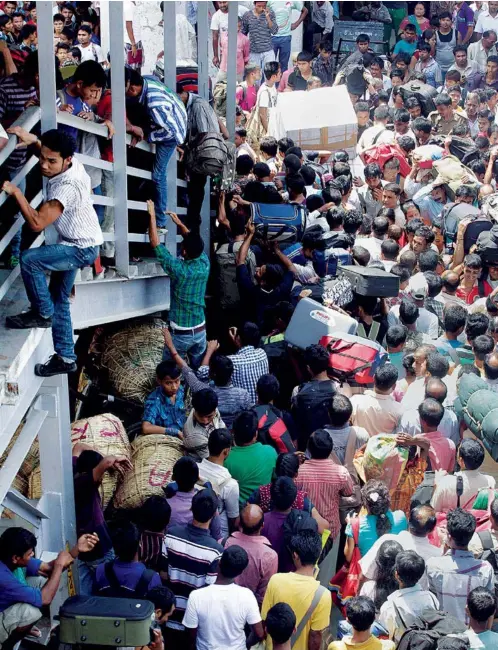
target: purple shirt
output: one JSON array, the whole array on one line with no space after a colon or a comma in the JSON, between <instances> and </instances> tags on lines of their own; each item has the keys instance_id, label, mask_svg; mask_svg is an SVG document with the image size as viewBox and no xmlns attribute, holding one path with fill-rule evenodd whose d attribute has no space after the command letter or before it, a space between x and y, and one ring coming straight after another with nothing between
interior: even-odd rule
<instances>
[{"instance_id":1,"label":"purple shirt","mask_svg":"<svg viewBox=\"0 0 498 650\"><path fill-rule=\"evenodd\" d=\"M275 511L271 511L265 514L263 528L261 532L263 536L267 537L270 542L272 547L276 552L279 558L278 565L278 572L283 573L293 571L294 567L290 553L284 546L283 527L289 513L283 513Z\"/></svg>"},{"instance_id":2,"label":"purple shirt","mask_svg":"<svg viewBox=\"0 0 498 650\"><path fill-rule=\"evenodd\" d=\"M173 497L167 499L168 502L171 508L171 517L168 526L168 530L175 526L179 525L183 526L192 522L192 513L191 508L193 496L198 492L194 489L189 492L182 492L178 491ZM210 531L211 535L214 539L218 540L222 537L220 519L217 513L212 520L210 526Z\"/></svg>"},{"instance_id":3,"label":"purple shirt","mask_svg":"<svg viewBox=\"0 0 498 650\"><path fill-rule=\"evenodd\" d=\"M14 575L10 569L2 562L0 562L0 612L4 611L11 606L17 603L26 603L38 608L42 606L42 598L40 589L22 584ZM39 559L33 558L28 561L26 574L28 577L37 575L41 564Z\"/></svg>"},{"instance_id":4,"label":"purple shirt","mask_svg":"<svg viewBox=\"0 0 498 650\"><path fill-rule=\"evenodd\" d=\"M465 1L457 12L456 12L454 21L458 32L463 40L467 33L469 26L474 25L474 12Z\"/></svg>"},{"instance_id":5,"label":"purple shirt","mask_svg":"<svg viewBox=\"0 0 498 650\"><path fill-rule=\"evenodd\" d=\"M276 552L271 548L269 540L265 537L261 535L255 536L236 531L228 539L225 546L227 548L234 545L239 546L246 550L249 560L248 567L234 580L239 586L246 587L255 594L258 604L262 604L269 580L278 571L278 557Z\"/></svg>"}]
</instances>

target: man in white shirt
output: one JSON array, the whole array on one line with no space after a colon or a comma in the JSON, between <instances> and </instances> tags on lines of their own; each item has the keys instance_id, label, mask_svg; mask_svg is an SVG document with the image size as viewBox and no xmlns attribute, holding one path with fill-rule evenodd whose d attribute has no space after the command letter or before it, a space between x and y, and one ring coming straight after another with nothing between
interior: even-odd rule
<instances>
[{"instance_id":1,"label":"man in white shirt","mask_svg":"<svg viewBox=\"0 0 498 650\"><path fill-rule=\"evenodd\" d=\"M423 589L419 582L425 571L425 563L423 558L414 551L408 550L399 553L396 558L395 567L395 575L399 585L399 589L388 596L387 601L382 605L379 616L379 623L388 630L390 638L397 644L406 630L402 620L407 621L413 617L421 614L424 609L431 609L437 611L439 607L439 601L432 593Z\"/></svg>"},{"instance_id":2,"label":"man in white shirt","mask_svg":"<svg viewBox=\"0 0 498 650\"><path fill-rule=\"evenodd\" d=\"M77 142L61 130L51 130L44 133L40 139L20 127L14 127L10 130L17 136L23 145L34 145L39 153L41 174L48 180L46 188L46 201L37 209L32 208L20 189L8 181L4 183L2 189L16 200L21 214L34 232L42 232L52 224L58 235L58 243L25 250L21 257L21 273L31 306L29 311L5 319L7 327L16 329L51 328L55 353L47 363L35 365L35 374L44 377L73 372L77 370L70 310L70 296L78 268L93 265L104 238L92 203L90 178L81 163L73 157ZM46 271L51 272L50 286L47 286Z\"/></svg>"},{"instance_id":3,"label":"man in white shirt","mask_svg":"<svg viewBox=\"0 0 498 650\"><path fill-rule=\"evenodd\" d=\"M488 11L483 11L479 16L476 24L475 31L478 35L483 33L489 30L498 30L498 2L488 2Z\"/></svg>"},{"instance_id":4,"label":"man in white shirt","mask_svg":"<svg viewBox=\"0 0 498 650\"><path fill-rule=\"evenodd\" d=\"M265 132L267 134L271 111L277 105L278 94L276 86L281 78L281 69L279 63L275 61L271 61L265 64L264 69L265 82L260 87L258 91L256 105L259 106L259 114L261 122Z\"/></svg>"},{"instance_id":5,"label":"man in white shirt","mask_svg":"<svg viewBox=\"0 0 498 650\"><path fill-rule=\"evenodd\" d=\"M442 547L437 547L430 543L428 536L435 529L437 522L435 511L429 506L423 504L412 509L410 513L408 530L395 535L389 533L382 536L378 539L367 553L361 558L360 563L361 570L364 577L370 580L375 580L376 576L376 560L379 549L383 542L389 540L396 541L402 546L404 550L410 550L414 551L426 561L433 557L440 557L443 551ZM425 571L420 581L420 586L424 589L428 589L428 580Z\"/></svg>"},{"instance_id":6,"label":"man in white shirt","mask_svg":"<svg viewBox=\"0 0 498 650\"><path fill-rule=\"evenodd\" d=\"M461 468L459 472L443 477L436 486L431 502L432 507L438 512L447 512L457 507L459 501L461 507L470 510L480 490L492 491L495 487L495 480L492 476L482 473L479 469L483 464L485 457L484 449L481 443L473 439L464 439L459 447L457 455L457 462ZM457 483L458 477L462 477L463 491L459 500L457 493Z\"/></svg>"},{"instance_id":7,"label":"man in white shirt","mask_svg":"<svg viewBox=\"0 0 498 650\"><path fill-rule=\"evenodd\" d=\"M103 67L107 67L108 62L102 51L101 47L91 42L91 36L92 32L90 27L86 25L81 25L78 30L77 38L78 42L78 47L81 52L81 62L92 60L100 63Z\"/></svg>"},{"instance_id":8,"label":"man in white shirt","mask_svg":"<svg viewBox=\"0 0 498 650\"><path fill-rule=\"evenodd\" d=\"M231 476L230 472L224 467L223 463L229 454L232 443L231 435L227 429L215 429L210 433L208 441L208 458L203 459L199 466L199 478L202 483L209 482L218 497L218 511L220 518L220 525L222 537L227 537L231 531L236 530L239 519L239 485Z\"/></svg>"},{"instance_id":9,"label":"man in white shirt","mask_svg":"<svg viewBox=\"0 0 498 650\"><path fill-rule=\"evenodd\" d=\"M222 41L221 37L224 32L228 32L228 18L229 4L227 1L218 2L218 9L213 15L211 21L211 26L213 54L214 54L212 62L215 67L219 68L221 57L221 46ZM240 3L238 3L238 17L241 18L246 13L248 9Z\"/></svg>"},{"instance_id":10,"label":"man in white shirt","mask_svg":"<svg viewBox=\"0 0 498 650\"><path fill-rule=\"evenodd\" d=\"M127 60L125 63L134 69L140 70L143 64L143 59L137 57L137 53L142 50L142 45L140 31L140 22L138 18L135 14L136 2L129 0L124 0L123 6L124 28L125 56L128 57L128 52L132 52L132 61Z\"/></svg>"},{"instance_id":11,"label":"man in white shirt","mask_svg":"<svg viewBox=\"0 0 498 650\"><path fill-rule=\"evenodd\" d=\"M191 591L182 624L189 630L193 646L199 650L211 650L215 648L229 648L233 650L243 650L264 640L264 633L260 611L255 597L249 589L235 584L235 578L241 574L248 565L248 556L245 550L238 546L231 546L224 551L219 563L218 575L215 583L206 587ZM251 630L246 644L245 625L250 626Z\"/></svg>"},{"instance_id":12,"label":"man in white shirt","mask_svg":"<svg viewBox=\"0 0 498 650\"><path fill-rule=\"evenodd\" d=\"M470 45L468 49L468 60L477 64L479 73L486 74L487 58L491 55L496 55L496 54L497 29L489 29L491 30L484 31L482 35L482 39Z\"/></svg>"},{"instance_id":13,"label":"man in white shirt","mask_svg":"<svg viewBox=\"0 0 498 650\"><path fill-rule=\"evenodd\" d=\"M457 70L465 81L463 85L469 88L473 87L473 79L479 71L479 67L476 61L469 60L468 55L468 49L466 45L460 45L455 46L454 53L455 63L449 68L448 72L451 70Z\"/></svg>"},{"instance_id":14,"label":"man in white shirt","mask_svg":"<svg viewBox=\"0 0 498 650\"><path fill-rule=\"evenodd\" d=\"M381 105L376 108L374 112L374 125L365 130L357 144L357 153L360 155L373 146L383 144L393 144L395 141L395 137L394 132L387 129L387 124L389 117L389 110L387 106Z\"/></svg>"},{"instance_id":15,"label":"man in white shirt","mask_svg":"<svg viewBox=\"0 0 498 650\"><path fill-rule=\"evenodd\" d=\"M395 430L403 412L401 405L393 398L392 393L396 385L398 374L396 367L391 364L386 364L382 367L377 369L374 376L374 390L367 390L361 395L352 395L351 402L353 408L352 423L357 426L363 427L372 436L384 433L390 434Z\"/></svg>"}]
</instances>

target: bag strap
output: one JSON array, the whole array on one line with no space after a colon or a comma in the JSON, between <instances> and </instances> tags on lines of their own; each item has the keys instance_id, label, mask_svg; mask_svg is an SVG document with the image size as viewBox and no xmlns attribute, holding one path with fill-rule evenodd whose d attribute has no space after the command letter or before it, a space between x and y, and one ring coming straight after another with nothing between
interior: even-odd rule
<instances>
[{"instance_id":1,"label":"bag strap","mask_svg":"<svg viewBox=\"0 0 498 650\"><path fill-rule=\"evenodd\" d=\"M459 475L460 476L457 476L456 486L457 500L457 507L460 508L460 503L461 497L463 493L463 477Z\"/></svg>"},{"instance_id":2,"label":"bag strap","mask_svg":"<svg viewBox=\"0 0 498 650\"><path fill-rule=\"evenodd\" d=\"M355 544L355 547L358 547L359 539L360 520L359 516L355 517L354 516L352 523L351 523L353 535L353 539Z\"/></svg>"},{"instance_id":3,"label":"bag strap","mask_svg":"<svg viewBox=\"0 0 498 650\"><path fill-rule=\"evenodd\" d=\"M234 250L234 242L230 242L228 245L228 252L229 254L233 254Z\"/></svg>"},{"instance_id":4,"label":"bag strap","mask_svg":"<svg viewBox=\"0 0 498 650\"><path fill-rule=\"evenodd\" d=\"M460 365L461 361L455 348L454 349L448 341L442 341L437 344L441 343L443 348L447 351L452 360L455 364L456 365Z\"/></svg>"},{"instance_id":5,"label":"bag strap","mask_svg":"<svg viewBox=\"0 0 498 650\"><path fill-rule=\"evenodd\" d=\"M148 591L149 585L153 577L155 572L150 569L145 568L135 588L135 597L139 599L144 598Z\"/></svg>"},{"instance_id":6,"label":"bag strap","mask_svg":"<svg viewBox=\"0 0 498 650\"><path fill-rule=\"evenodd\" d=\"M376 133L376 135L372 141L372 146L376 144L379 138L385 130L388 130L385 128L383 129L381 129L377 135Z\"/></svg>"},{"instance_id":7,"label":"bag strap","mask_svg":"<svg viewBox=\"0 0 498 650\"><path fill-rule=\"evenodd\" d=\"M395 613L402 625L405 631L408 629L408 626L402 616L400 611L393 600L392 602Z\"/></svg>"},{"instance_id":8,"label":"bag strap","mask_svg":"<svg viewBox=\"0 0 498 650\"><path fill-rule=\"evenodd\" d=\"M318 605L323 594L327 593L327 589L319 584L316 590L311 603L307 611L301 620L291 638L291 648L293 648L311 617L313 613Z\"/></svg>"},{"instance_id":9,"label":"bag strap","mask_svg":"<svg viewBox=\"0 0 498 650\"><path fill-rule=\"evenodd\" d=\"M119 582L115 573L114 566L114 560L109 562L105 563L104 570L105 574L110 586L111 590L119 594L121 592L122 588Z\"/></svg>"},{"instance_id":10,"label":"bag strap","mask_svg":"<svg viewBox=\"0 0 498 650\"><path fill-rule=\"evenodd\" d=\"M492 536L489 530L478 531L477 533L484 551L489 550L494 550L494 544Z\"/></svg>"},{"instance_id":11,"label":"bag strap","mask_svg":"<svg viewBox=\"0 0 498 650\"><path fill-rule=\"evenodd\" d=\"M357 438L355 426L351 426L351 430L348 439L345 454L344 465L347 467L352 464L356 448L356 440Z\"/></svg>"}]
</instances>

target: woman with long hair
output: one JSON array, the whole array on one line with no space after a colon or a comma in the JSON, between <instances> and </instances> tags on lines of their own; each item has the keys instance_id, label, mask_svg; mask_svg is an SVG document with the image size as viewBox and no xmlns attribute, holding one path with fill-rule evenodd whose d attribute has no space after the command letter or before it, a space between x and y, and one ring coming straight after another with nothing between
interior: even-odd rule
<instances>
[{"instance_id":1,"label":"woman with long hair","mask_svg":"<svg viewBox=\"0 0 498 650\"><path fill-rule=\"evenodd\" d=\"M362 585L359 595L368 597L372 599L375 605L376 611L379 612L381 607L386 601L388 596L399 588L398 582L395 577L395 563L398 553L402 551L403 547L396 540L389 540L382 543L377 554L375 568L375 579L369 580Z\"/></svg>"},{"instance_id":2,"label":"woman with long hair","mask_svg":"<svg viewBox=\"0 0 498 650\"><path fill-rule=\"evenodd\" d=\"M420 37L424 31L430 29L430 23L429 19L425 15L425 6L423 2L416 2L414 9L414 13L404 18L404 19L401 23L399 30L399 34L403 32L407 24L411 24L415 26L417 35Z\"/></svg>"},{"instance_id":3,"label":"woman with long hair","mask_svg":"<svg viewBox=\"0 0 498 650\"><path fill-rule=\"evenodd\" d=\"M362 489L362 503L368 514L360 514L359 526L358 545L361 556L365 555L370 549L378 538L387 533L397 534L402 531L407 529L407 521L405 513L399 510L392 512L390 508L390 497L388 487L380 480L372 479L366 483ZM346 541L344 552L346 561L350 563L355 547L355 541L353 537L353 530L350 519L345 531Z\"/></svg>"}]
</instances>

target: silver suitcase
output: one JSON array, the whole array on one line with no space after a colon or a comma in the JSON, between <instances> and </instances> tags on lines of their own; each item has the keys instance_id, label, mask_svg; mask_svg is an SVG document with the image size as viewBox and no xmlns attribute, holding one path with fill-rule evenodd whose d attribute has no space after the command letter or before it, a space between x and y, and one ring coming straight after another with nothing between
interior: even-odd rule
<instances>
[{"instance_id":1,"label":"silver suitcase","mask_svg":"<svg viewBox=\"0 0 498 650\"><path fill-rule=\"evenodd\" d=\"M285 339L290 345L302 349L306 349L309 345L318 344L322 336L336 335L341 332L355 335L357 331L358 322L350 317L328 308L309 298L304 298L299 301L293 314L285 333Z\"/></svg>"}]
</instances>

